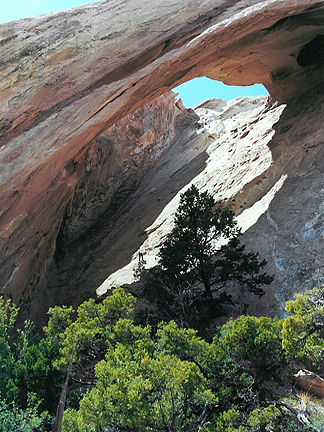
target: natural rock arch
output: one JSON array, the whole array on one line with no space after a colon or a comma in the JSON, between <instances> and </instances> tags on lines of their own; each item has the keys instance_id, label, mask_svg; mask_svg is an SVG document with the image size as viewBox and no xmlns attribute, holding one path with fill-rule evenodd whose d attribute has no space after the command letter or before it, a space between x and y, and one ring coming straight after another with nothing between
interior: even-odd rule
<instances>
[{"instance_id":1,"label":"natural rock arch","mask_svg":"<svg viewBox=\"0 0 324 432\"><path fill-rule=\"evenodd\" d=\"M293 171L304 155L292 162L289 153L290 145L300 149L307 141L305 137L308 132L315 147L322 141L323 133L316 119L323 101L322 86L323 73L322 60L313 62L313 58L321 58L321 47L313 57L303 53L314 52L314 41L321 41L324 33L324 7L321 1L206 1L200 4L192 0L143 0L106 1L44 16L0 25L1 82L0 159L1 163L0 226L1 255L0 259L1 291L19 303L30 305L30 299L36 297L32 287L44 276L44 266L51 261L66 206L83 171L76 157L99 135L118 120L176 86L197 76L205 76L235 85L264 84L274 100L287 103L291 107L278 126L278 132L272 143L273 156L289 171ZM312 118L302 138L297 133L295 116L302 111ZM51 292L42 292L44 303L56 301ZM281 173L279 169L269 177L269 188L279 177ZM284 140L285 146L279 147L279 140ZM302 109L293 109L302 104Z\"/></svg>"}]
</instances>

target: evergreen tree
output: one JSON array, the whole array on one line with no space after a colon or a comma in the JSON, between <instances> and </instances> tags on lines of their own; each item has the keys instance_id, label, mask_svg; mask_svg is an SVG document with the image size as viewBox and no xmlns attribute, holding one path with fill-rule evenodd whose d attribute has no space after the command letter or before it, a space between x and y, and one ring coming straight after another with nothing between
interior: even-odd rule
<instances>
[{"instance_id":1,"label":"evergreen tree","mask_svg":"<svg viewBox=\"0 0 324 432\"><path fill-rule=\"evenodd\" d=\"M189 287L194 286L198 281L203 284L207 298L212 298L212 293L226 287L228 281L234 281L260 297L264 292L261 285L272 283L273 277L261 272L266 264L265 260L260 261L256 252L245 252L245 246L240 243L241 230L238 228L233 211L227 209L217 208L214 198L207 192L200 193L196 186L192 185L180 198L180 203L175 215L175 226L162 245L159 252L159 261L164 273L166 285L170 285L183 292Z\"/></svg>"},{"instance_id":2,"label":"evergreen tree","mask_svg":"<svg viewBox=\"0 0 324 432\"><path fill-rule=\"evenodd\" d=\"M324 286L301 293L295 294L295 299L287 302L285 310L290 314L283 322L283 327L281 333L283 347L287 353L301 361L303 366L310 369L315 367L323 369L324 361Z\"/></svg>"}]
</instances>

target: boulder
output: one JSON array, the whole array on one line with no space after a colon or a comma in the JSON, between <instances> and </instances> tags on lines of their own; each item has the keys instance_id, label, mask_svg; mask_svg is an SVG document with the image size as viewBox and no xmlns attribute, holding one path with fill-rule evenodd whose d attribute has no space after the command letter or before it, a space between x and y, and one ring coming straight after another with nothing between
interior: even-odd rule
<instances>
[{"instance_id":1,"label":"boulder","mask_svg":"<svg viewBox=\"0 0 324 432\"><path fill-rule=\"evenodd\" d=\"M320 397L324 397L324 380L316 374L307 370L300 370L297 374L293 375L295 376L300 387L308 393L308 392Z\"/></svg>"}]
</instances>

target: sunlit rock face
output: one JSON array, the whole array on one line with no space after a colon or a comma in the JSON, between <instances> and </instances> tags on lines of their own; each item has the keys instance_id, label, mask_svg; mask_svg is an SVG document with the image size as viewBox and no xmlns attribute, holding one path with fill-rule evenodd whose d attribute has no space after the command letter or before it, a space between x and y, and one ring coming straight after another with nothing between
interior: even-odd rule
<instances>
[{"instance_id":1,"label":"sunlit rock face","mask_svg":"<svg viewBox=\"0 0 324 432\"><path fill-rule=\"evenodd\" d=\"M193 143L195 147L190 148L190 154L197 148L206 154L204 166L198 173L192 170L190 183L186 183L145 231L146 239L142 241L141 250L145 256L145 269L150 268L158 264L157 254L161 241L172 230L175 213L179 204L180 196L193 183L202 191L207 191L214 196L216 202L220 202L227 206L235 209L241 227L244 232L254 224L265 210L262 206L258 209L254 208L250 214L242 209L249 208L252 204L260 201L260 186L267 178L266 173L272 162L272 157L268 144L275 133L273 126L280 118L284 105L268 105L266 97L237 98L229 102L218 99L210 99L194 107L194 111L198 119L194 121L198 126ZM133 270L139 260L136 251L127 265L111 275L97 290L97 295L102 295L113 286L120 284L129 284L135 281ZM249 190L249 193L242 194L242 189L256 179L259 186ZM179 148L179 144L175 142L175 150Z\"/></svg>"},{"instance_id":2,"label":"sunlit rock face","mask_svg":"<svg viewBox=\"0 0 324 432\"><path fill-rule=\"evenodd\" d=\"M206 1L199 5L194 1L149 0L107 1L0 26L0 68L1 72L0 107L0 243L0 291L18 303L26 315L39 317L48 305L70 301L75 303L94 293L107 276L126 264L141 242L131 233L121 242L111 227L135 226L133 218L126 223L130 198L138 207L138 217L141 221L137 233L151 225L168 202L189 182L202 171L208 158L207 145L202 152L187 143L197 135L197 117L192 112L171 112L155 137L152 125L145 134L140 120L133 120L134 138L124 143L126 127L112 127L118 121L174 87L194 77L206 75L229 84L247 85L259 82L264 84L274 100L287 105L275 128L276 132L269 143L273 160L262 183L258 178L245 185L235 199L237 212L244 210L267 193L284 175L288 177L269 207L269 216L264 215L249 232L247 242L264 250L278 276L272 291L272 311L296 290L321 280L322 269L321 230L322 150L324 6L318 1ZM151 214L141 212L142 177L146 171L154 173L154 179L169 175L170 192L152 189ZM172 160L178 161L178 171L157 169L156 161L173 153ZM176 151L177 130L182 131L183 140ZM95 230L102 228L102 239L93 240ZM105 244L116 250L108 254ZM146 183L147 188L153 185L153 178ZM80 266L78 271L71 271L74 265ZM301 270L301 259L307 263Z\"/></svg>"}]
</instances>

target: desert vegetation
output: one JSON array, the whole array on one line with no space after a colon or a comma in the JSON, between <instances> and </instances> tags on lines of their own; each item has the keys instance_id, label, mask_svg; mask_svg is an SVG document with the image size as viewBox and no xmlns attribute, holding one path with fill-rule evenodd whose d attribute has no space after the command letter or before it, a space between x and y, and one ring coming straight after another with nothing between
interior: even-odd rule
<instances>
[{"instance_id":1,"label":"desert vegetation","mask_svg":"<svg viewBox=\"0 0 324 432\"><path fill-rule=\"evenodd\" d=\"M320 399L310 393L310 386L303 393L294 374L300 370L306 369L320 375L324 373L324 288L318 288L298 295L285 306L289 316L282 320L243 315L214 329L212 337L203 336L200 325L220 303L232 301L226 289L232 283L258 296L262 296L264 287L273 279L263 271L266 264L255 252L246 252L240 241L240 231L230 210L219 208L208 193L200 193L194 185L182 197L176 216L174 229L161 245L159 266L148 274L143 266L139 270L161 295L154 311L141 310L133 296L118 286L103 299L88 299L76 309L69 306L57 306L50 309L47 325L39 332L29 320L20 328L16 327L18 308L9 300L0 299L0 431L127 432L298 432L323 431L324 413Z\"/></svg>"},{"instance_id":2,"label":"desert vegetation","mask_svg":"<svg viewBox=\"0 0 324 432\"><path fill-rule=\"evenodd\" d=\"M155 301L160 312L164 311L163 319L175 319L180 326L195 327L205 324L213 318L220 310L221 305L233 303L229 288L234 286L242 292L247 291L259 297L264 294L264 287L272 282L274 277L263 271L267 261L260 259L258 253L251 251L247 252L244 245L239 241L242 235L241 230L238 226L233 211L218 205L211 194L207 192L201 192L193 185L181 195L179 205L175 214L174 227L162 242L159 251L159 265L149 271L142 279L149 289L154 286ZM143 274L146 266L141 263L136 270L137 274Z\"/></svg>"},{"instance_id":3,"label":"desert vegetation","mask_svg":"<svg viewBox=\"0 0 324 432\"><path fill-rule=\"evenodd\" d=\"M301 368L307 368L321 374L323 370L323 312L324 290L318 289L299 295L286 306L291 315L282 320L261 317L243 316L216 329L212 342L199 337L195 329L180 327L173 321L159 323L155 328L139 322L135 307L135 298L118 286L102 303L91 299L82 304L75 310L65 307L55 307L49 311L49 320L42 337L34 333L32 324L27 321L23 330L15 327L17 308L9 301L1 300L0 316L1 334L1 389L0 430L39 431L52 430L54 419L57 415L57 406L64 390L66 402L62 422L57 430L68 432L127 431L218 431L223 432L300 431L323 430L324 412L320 401L309 393L291 392L295 385L293 374ZM303 399L308 411L302 414Z\"/></svg>"}]
</instances>

